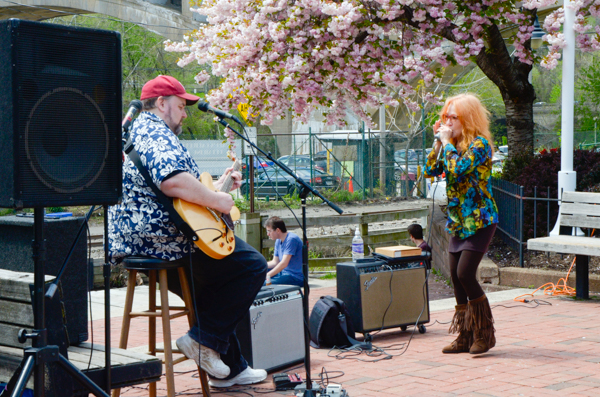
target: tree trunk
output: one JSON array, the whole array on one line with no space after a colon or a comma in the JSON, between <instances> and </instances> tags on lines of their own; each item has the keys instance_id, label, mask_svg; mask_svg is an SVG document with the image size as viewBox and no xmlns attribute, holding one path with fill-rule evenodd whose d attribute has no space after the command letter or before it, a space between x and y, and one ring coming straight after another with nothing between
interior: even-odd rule
<instances>
[{"instance_id":1,"label":"tree trunk","mask_svg":"<svg viewBox=\"0 0 600 397\"><path fill-rule=\"evenodd\" d=\"M535 98L535 94L532 86L529 85L530 89L520 93L520 95L510 95L510 92L502 93L506 111L507 134L508 138L509 157L519 152L533 153L533 148L534 136L533 105Z\"/></svg>"}]
</instances>

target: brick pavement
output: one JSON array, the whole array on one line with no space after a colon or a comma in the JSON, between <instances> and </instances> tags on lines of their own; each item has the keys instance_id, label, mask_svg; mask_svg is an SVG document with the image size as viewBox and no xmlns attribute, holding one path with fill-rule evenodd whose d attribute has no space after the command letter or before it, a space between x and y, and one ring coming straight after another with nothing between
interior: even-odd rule
<instances>
[{"instance_id":1,"label":"brick pavement","mask_svg":"<svg viewBox=\"0 0 600 397\"><path fill-rule=\"evenodd\" d=\"M433 312L425 334L402 332L398 329L386 330L374 336L373 344L384 350L388 356L382 354L369 356L364 353L353 357L336 358L334 353L326 350L311 349L311 372L314 380L320 380L320 372L326 371L331 382L340 383L351 397L426 396L600 396L600 304L596 301L577 301L565 298L550 298L544 300L552 304L531 308L527 305L510 301L493 304L493 312L496 320L497 346L486 354L474 356L467 353L451 355L441 354L441 348L453 339L447 333L448 326L439 324L451 321L453 312L449 310ZM195 368L191 360L176 366L176 387L179 395L201 396ZM238 387L216 394L220 396L260 395L269 397L293 395L291 391L276 393L270 375L266 382L250 387ZM133 319L129 347L142 347L147 344L146 336L147 324L143 319ZM146 385L136 387L123 389L123 397L148 396ZM335 295L335 287L312 289L311 306L321 295ZM174 339L187 331L185 318L172 321ZM118 344L121 317L112 317L113 346ZM103 335L103 319L93 323L95 335ZM287 370L305 376L304 366L300 365ZM166 395L166 385L161 381L158 386L160 396Z\"/></svg>"}]
</instances>

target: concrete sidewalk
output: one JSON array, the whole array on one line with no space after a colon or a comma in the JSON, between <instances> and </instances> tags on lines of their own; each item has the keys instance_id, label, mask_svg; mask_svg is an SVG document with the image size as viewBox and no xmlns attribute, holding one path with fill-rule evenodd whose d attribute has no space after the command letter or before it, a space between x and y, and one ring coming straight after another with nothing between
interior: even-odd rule
<instances>
[{"instance_id":1,"label":"concrete sidewalk","mask_svg":"<svg viewBox=\"0 0 600 397\"><path fill-rule=\"evenodd\" d=\"M600 394L600 305L597 301L578 301L568 298L549 298L541 296L540 305L513 302L514 297L532 291L526 288L488 293L496 322L497 346L486 354L475 356L467 354L443 355L440 350L454 338L447 333L455 302L452 298L430 302L431 320L424 335L409 329L405 332L396 328L373 334L373 342L380 350L369 354L311 349L311 372L313 380L321 382L321 374L327 374L329 382L341 384L351 397L424 396L596 396ZM176 387L178 393L193 396L201 395L194 363L189 360L176 366ZM266 381L253 386L237 387L224 392L218 389L219 395L236 396L242 395L293 396L293 391L275 392L271 374ZM111 293L111 332L113 347L118 343L125 290L113 289ZM103 342L103 291L92 292L93 309L93 330L97 344ZM147 321L133 320L129 347L144 351L147 344ZM310 300L311 307L322 295L336 295L336 285L320 285L311 281L313 285ZM147 384L121 390L123 396L148 396ZM172 322L174 340L187 331L186 319L177 319ZM136 304L143 308L145 286L139 286L136 295ZM299 365L279 372L287 371L305 376L304 365ZM160 396L166 395L166 385L161 381L158 386Z\"/></svg>"}]
</instances>

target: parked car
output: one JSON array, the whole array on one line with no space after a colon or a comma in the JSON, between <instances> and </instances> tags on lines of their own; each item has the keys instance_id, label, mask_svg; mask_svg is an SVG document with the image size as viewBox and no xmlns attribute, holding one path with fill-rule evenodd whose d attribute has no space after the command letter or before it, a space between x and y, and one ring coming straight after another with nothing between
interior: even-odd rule
<instances>
[{"instance_id":1,"label":"parked car","mask_svg":"<svg viewBox=\"0 0 600 397\"><path fill-rule=\"evenodd\" d=\"M394 152L395 168L394 177L397 181L406 179L407 176L409 180L415 180L416 175L418 171L418 166L421 162L419 157L417 153L414 149L409 149L408 152L404 149L401 149ZM406 163L406 157L408 154L408 169Z\"/></svg>"},{"instance_id":2,"label":"parked car","mask_svg":"<svg viewBox=\"0 0 600 397\"><path fill-rule=\"evenodd\" d=\"M311 159L309 155L286 155L288 156L283 156L278 159L281 163L287 166L293 170L300 167L307 168L311 168ZM322 171L326 171L326 157L320 156L313 156L312 167ZM325 163L322 162L325 161Z\"/></svg>"},{"instance_id":3,"label":"parked car","mask_svg":"<svg viewBox=\"0 0 600 397\"><path fill-rule=\"evenodd\" d=\"M254 168L255 170L259 170L260 168L267 169L273 165L273 162L269 160L261 158L262 157L256 156L254 158Z\"/></svg>"},{"instance_id":4,"label":"parked car","mask_svg":"<svg viewBox=\"0 0 600 397\"><path fill-rule=\"evenodd\" d=\"M281 196L290 195L297 191L297 185L294 178L282 170L271 169L260 172L254 180L254 193L256 197L276 197L277 193ZM308 168L297 168L295 171L296 175L300 177L318 190L339 188L340 182L340 178L315 169L312 170L313 176L311 181L311 170ZM249 186L248 180L244 180L240 188L243 195L247 194Z\"/></svg>"},{"instance_id":5,"label":"parked car","mask_svg":"<svg viewBox=\"0 0 600 397\"><path fill-rule=\"evenodd\" d=\"M492 172L501 172L503 169L504 164L506 157L502 152L495 152L492 158Z\"/></svg>"},{"instance_id":6,"label":"parked car","mask_svg":"<svg viewBox=\"0 0 600 397\"><path fill-rule=\"evenodd\" d=\"M503 145L498 147L498 151L502 153L506 156L508 156L508 147L507 145Z\"/></svg>"},{"instance_id":7,"label":"parked car","mask_svg":"<svg viewBox=\"0 0 600 397\"><path fill-rule=\"evenodd\" d=\"M405 163L407 155L407 151L405 149L401 149L394 152L394 159L396 163ZM409 149L408 152L408 163L411 164L418 164L419 162L419 158L416 151L413 149Z\"/></svg>"},{"instance_id":8,"label":"parked car","mask_svg":"<svg viewBox=\"0 0 600 397\"><path fill-rule=\"evenodd\" d=\"M409 180L415 180L418 170L417 165L409 165L407 171L404 164L401 165L396 165L394 174L394 178L396 181L405 180L407 176Z\"/></svg>"}]
</instances>

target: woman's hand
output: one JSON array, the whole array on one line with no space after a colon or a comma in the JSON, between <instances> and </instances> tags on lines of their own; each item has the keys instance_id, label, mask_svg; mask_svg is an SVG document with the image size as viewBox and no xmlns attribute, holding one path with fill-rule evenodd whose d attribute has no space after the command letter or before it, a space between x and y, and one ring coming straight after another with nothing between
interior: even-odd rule
<instances>
[{"instance_id":1,"label":"woman's hand","mask_svg":"<svg viewBox=\"0 0 600 397\"><path fill-rule=\"evenodd\" d=\"M443 146L444 146L449 143L453 135L453 132L451 128L443 124L438 127L439 140Z\"/></svg>"}]
</instances>

